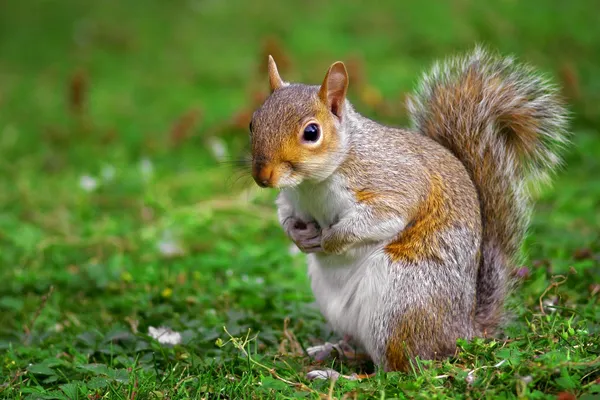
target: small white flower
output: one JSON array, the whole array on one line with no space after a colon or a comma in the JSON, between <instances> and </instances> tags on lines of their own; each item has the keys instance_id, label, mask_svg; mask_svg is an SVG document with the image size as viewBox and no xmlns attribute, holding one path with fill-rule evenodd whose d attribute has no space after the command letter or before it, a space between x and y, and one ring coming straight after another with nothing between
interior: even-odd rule
<instances>
[{"instance_id":1,"label":"small white flower","mask_svg":"<svg viewBox=\"0 0 600 400\"><path fill-rule=\"evenodd\" d=\"M102 178L106 181L112 181L114 178L116 170L113 165L107 165L102 168L101 173Z\"/></svg>"},{"instance_id":2,"label":"small white flower","mask_svg":"<svg viewBox=\"0 0 600 400\"><path fill-rule=\"evenodd\" d=\"M228 152L227 149L225 142L221 139L216 137L213 137L208 140L208 143L210 147L214 157L218 160L222 160L226 157Z\"/></svg>"},{"instance_id":3,"label":"small white flower","mask_svg":"<svg viewBox=\"0 0 600 400\"><path fill-rule=\"evenodd\" d=\"M145 179L147 179L151 177L153 173L153 165L151 161L147 158L145 158L140 161L140 171L142 175Z\"/></svg>"},{"instance_id":4,"label":"small white flower","mask_svg":"<svg viewBox=\"0 0 600 400\"><path fill-rule=\"evenodd\" d=\"M174 241L172 240L163 240L158 243L158 248L160 253L165 256L169 257L173 256L180 255L184 252L183 251L179 245Z\"/></svg>"},{"instance_id":5,"label":"small white flower","mask_svg":"<svg viewBox=\"0 0 600 400\"><path fill-rule=\"evenodd\" d=\"M249 280L249 276L245 274L241 276L241 278L243 282L248 282Z\"/></svg>"},{"instance_id":6,"label":"small white flower","mask_svg":"<svg viewBox=\"0 0 600 400\"><path fill-rule=\"evenodd\" d=\"M233 271L230 269L229 269L225 271L226 275L226 276L230 277L233 276Z\"/></svg>"},{"instance_id":7,"label":"small white flower","mask_svg":"<svg viewBox=\"0 0 600 400\"><path fill-rule=\"evenodd\" d=\"M183 254L183 250L177 242L169 231L166 231L163 235L162 239L158 243L158 249L161 254L168 257L179 255Z\"/></svg>"},{"instance_id":8,"label":"small white flower","mask_svg":"<svg viewBox=\"0 0 600 400\"><path fill-rule=\"evenodd\" d=\"M544 311L546 311L552 313L556 312L558 310L553 306L556 306L558 299L557 297L552 297L554 298L545 299L542 304L543 304Z\"/></svg>"},{"instance_id":9,"label":"small white flower","mask_svg":"<svg viewBox=\"0 0 600 400\"><path fill-rule=\"evenodd\" d=\"M94 191L98 186L98 182L97 181L94 177L88 175L84 175L82 176L81 176L79 184L82 189L88 192Z\"/></svg>"},{"instance_id":10,"label":"small white flower","mask_svg":"<svg viewBox=\"0 0 600 400\"><path fill-rule=\"evenodd\" d=\"M473 373L469 373L466 377L465 379L468 384L470 385L474 383L476 378L476 377Z\"/></svg>"},{"instance_id":11,"label":"small white flower","mask_svg":"<svg viewBox=\"0 0 600 400\"><path fill-rule=\"evenodd\" d=\"M148 332L149 336L158 341L159 343L173 345L180 344L182 339L181 334L167 327L163 327L155 328L150 325Z\"/></svg>"},{"instance_id":12,"label":"small white flower","mask_svg":"<svg viewBox=\"0 0 600 400\"><path fill-rule=\"evenodd\" d=\"M264 278L260 277L256 277L258 278L255 278L255 282L258 284L263 284L264 282Z\"/></svg>"},{"instance_id":13,"label":"small white flower","mask_svg":"<svg viewBox=\"0 0 600 400\"><path fill-rule=\"evenodd\" d=\"M159 242L159 250L162 255L169 256L179 255L182 252L179 246L174 242L166 242L163 241Z\"/></svg>"},{"instance_id":14,"label":"small white flower","mask_svg":"<svg viewBox=\"0 0 600 400\"><path fill-rule=\"evenodd\" d=\"M532 382L533 380L532 376L528 375L528 376L521 377L521 381L525 383L526 384L528 384Z\"/></svg>"}]
</instances>

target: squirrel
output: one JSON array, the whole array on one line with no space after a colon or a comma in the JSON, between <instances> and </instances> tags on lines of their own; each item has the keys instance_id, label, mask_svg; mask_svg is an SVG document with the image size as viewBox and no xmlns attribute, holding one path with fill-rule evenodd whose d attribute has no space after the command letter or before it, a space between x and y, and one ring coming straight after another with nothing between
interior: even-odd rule
<instances>
[{"instance_id":1,"label":"squirrel","mask_svg":"<svg viewBox=\"0 0 600 400\"><path fill-rule=\"evenodd\" d=\"M331 64L320 86L286 82L280 76L274 58L268 57L270 94L253 113L249 127L253 177L258 187L279 189L276 201L278 219L285 233L306 255L311 287L322 314L336 332L353 340L377 366L386 371L410 371L415 359L438 360L453 356L457 349L457 340L495 335L506 320L505 299L515 285L512 276L528 226L532 206L530 184L548 183L563 161L561 152L569 143L568 112L556 86L532 67L479 47L437 63L425 74L407 102L412 127L408 129L386 126L359 114L347 98L349 78L343 61ZM309 372L309 378L332 378L333 370ZM333 347L328 344L315 348L309 355Z\"/></svg>"}]
</instances>

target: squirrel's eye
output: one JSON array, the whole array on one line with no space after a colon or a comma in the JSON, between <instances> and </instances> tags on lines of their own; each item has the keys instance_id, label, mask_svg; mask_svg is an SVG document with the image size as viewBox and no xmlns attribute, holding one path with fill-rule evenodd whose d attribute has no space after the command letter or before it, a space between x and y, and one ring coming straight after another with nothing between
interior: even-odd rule
<instances>
[{"instance_id":1,"label":"squirrel's eye","mask_svg":"<svg viewBox=\"0 0 600 400\"><path fill-rule=\"evenodd\" d=\"M252 133L252 127L253 129L252 122L253 121L250 121L248 128L250 133Z\"/></svg>"},{"instance_id":2,"label":"squirrel's eye","mask_svg":"<svg viewBox=\"0 0 600 400\"><path fill-rule=\"evenodd\" d=\"M311 123L304 128L302 139L306 142L313 143L318 141L320 137L320 131L319 126L315 123Z\"/></svg>"}]
</instances>

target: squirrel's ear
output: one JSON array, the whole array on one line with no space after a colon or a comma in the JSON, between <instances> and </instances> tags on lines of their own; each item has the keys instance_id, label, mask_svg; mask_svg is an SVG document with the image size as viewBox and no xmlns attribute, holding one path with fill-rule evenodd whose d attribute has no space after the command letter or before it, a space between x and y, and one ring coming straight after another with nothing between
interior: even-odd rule
<instances>
[{"instance_id":1,"label":"squirrel's ear","mask_svg":"<svg viewBox=\"0 0 600 400\"><path fill-rule=\"evenodd\" d=\"M268 62L268 70L270 86L272 92L278 89L284 85L284 83L279 74L276 63L271 55L269 55Z\"/></svg>"},{"instance_id":2,"label":"squirrel's ear","mask_svg":"<svg viewBox=\"0 0 600 400\"><path fill-rule=\"evenodd\" d=\"M324 79L319 92L319 96L324 103L328 105L333 114L341 118L343 109L344 99L345 101L349 81L346 68L343 62L338 61L331 65Z\"/></svg>"}]
</instances>

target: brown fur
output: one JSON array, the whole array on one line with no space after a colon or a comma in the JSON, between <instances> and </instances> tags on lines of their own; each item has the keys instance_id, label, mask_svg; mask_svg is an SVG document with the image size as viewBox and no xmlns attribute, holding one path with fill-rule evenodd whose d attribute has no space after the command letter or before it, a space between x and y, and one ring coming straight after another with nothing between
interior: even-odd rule
<instances>
[{"instance_id":1,"label":"brown fur","mask_svg":"<svg viewBox=\"0 0 600 400\"><path fill-rule=\"evenodd\" d=\"M366 189L355 189L354 191L355 197L357 202L362 203L366 203L368 204L373 202L376 198L380 196L380 194L374 191L373 191Z\"/></svg>"},{"instance_id":2,"label":"brown fur","mask_svg":"<svg viewBox=\"0 0 600 400\"><path fill-rule=\"evenodd\" d=\"M289 168L308 160L321 158L326 159L340 151L339 137L336 133L336 125L333 117L314 89L290 85L277 88L259 110L255 111L252 123L252 130L270 132L269 136L261 135L252 141L253 165L253 175L259 178L269 174L273 171L270 186L276 186L279 179ZM300 139L304 128L310 121L317 122L320 126L323 137L322 143L317 147L301 146Z\"/></svg>"},{"instance_id":3,"label":"brown fur","mask_svg":"<svg viewBox=\"0 0 600 400\"><path fill-rule=\"evenodd\" d=\"M415 307L407 311L396 325L388 341L386 349L386 370L408 372L412 361L417 355L422 359L439 359L453 354L456 348L455 341L460 336L458 332L448 332L446 324L452 306L449 299L440 298L430 302L426 307Z\"/></svg>"},{"instance_id":4,"label":"brown fur","mask_svg":"<svg viewBox=\"0 0 600 400\"><path fill-rule=\"evenodd\" d=\"M435 140L451 151L464 164L477 188L482 210L484 231L482 249L483 260L478 277L478 307L477 318L482 330L492 333L502 320L504 299L512 285L511 271L518 260L520 247L526 232L531 208L525 183L529 180L542 183L560 163L559 155L563 144L567 143L569 134L566 130L566 112L555 88L527 66L515 64L511 59L494 57L485 53L481 48L465 57L447 61L442 68L436 67L423 82L418 92L408 103L414 126L423 134Z\"/></svg>"},{"instance_id":5,"label":"brown fur","mask_svg":"<svg viewBox=\"0 0 600 400\"><path fill-rule=\"evenodd\" d=\"M403 261L416 262L427 260L443 261L439 251L440 244L438 234L444 230L453 216L451 216L452 210L449 206L449 200L440 176L434 173L430 178L430 188L428 196L419 206L414 217L405 230L399 234L399 238L386 246L385 251L394 262Z\"/></svg>"},{"instance_id":6,"label":"brown fur","mask_svg":"<svg viewBox=\"0 0 600 400\"><path fill-rule=\"evenodd\" d=\"M315 118L321 126L324 135L322 145L317 149L312 151L316 154L326 155L327 153L338 151L339 147L339 137L336 133L337 129L333 117L326 104L321 101L315 101L314 108ZM305 157L300 159L306 159Z\"/></svg>"}]
</instances>

